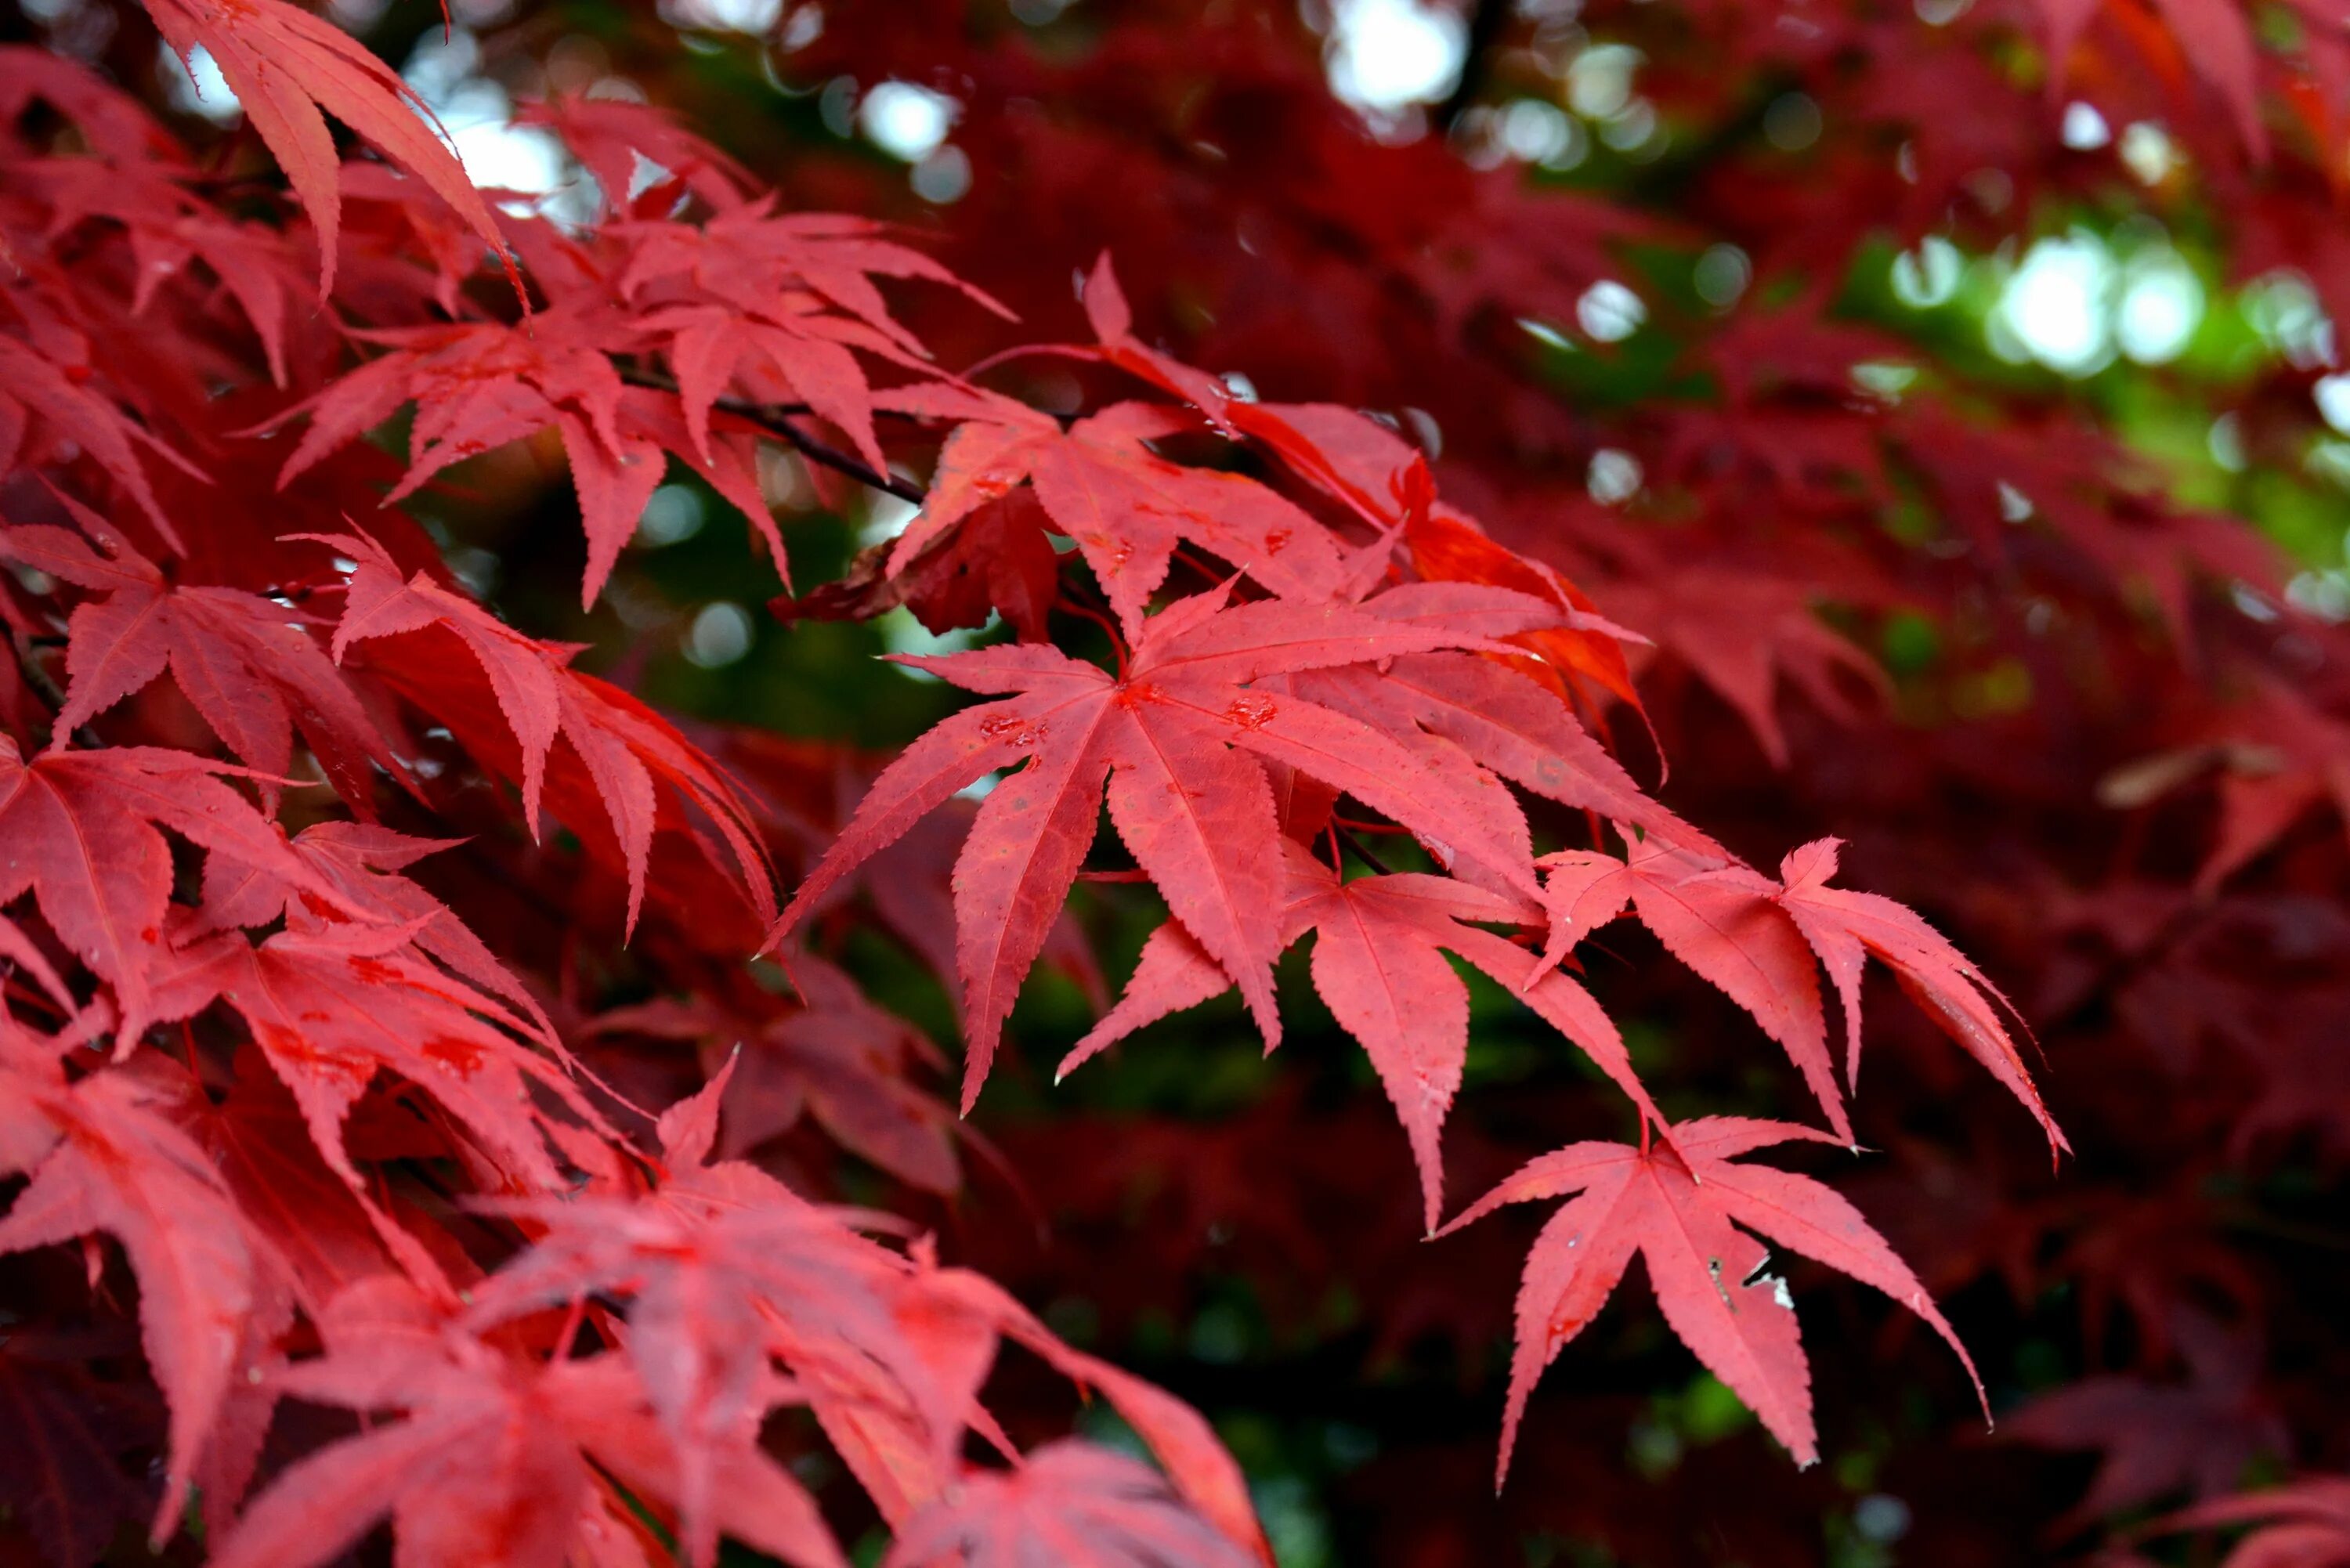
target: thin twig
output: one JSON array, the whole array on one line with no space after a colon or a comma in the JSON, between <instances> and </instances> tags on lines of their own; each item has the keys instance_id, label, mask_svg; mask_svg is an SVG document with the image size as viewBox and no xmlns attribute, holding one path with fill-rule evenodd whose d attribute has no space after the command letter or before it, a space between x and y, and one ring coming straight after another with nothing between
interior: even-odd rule
<instances>
[{"instance_id":1,"label":"thin twig","mask_svg":"<svg viewBox=\"0 0 2350 1568\"><path fill-rule=\"evenodd\" d=\"M758 405L723 397L713 403L712 408L745 420L787 442L809 461L918 506L927 499L927 489L914 482L875 469L858 458L813 437L794 422L791 415L808 411L804 405ZM653 389L678 392L678 386L666 379L639 373L623 378L626 381Z\"/></svg>"},{"instance_id":2,"label":"thin twig","mask_svg":"<svg viewBox=\"0 0 2350 1568\"><path fill-rule=\"evenodd\" d=\"M1351 852L1375 872L1381 875L1391 875L1390 869L1349 829L1334 818L1330 825L1332 831Z\"/></svg>"}]
</instances>

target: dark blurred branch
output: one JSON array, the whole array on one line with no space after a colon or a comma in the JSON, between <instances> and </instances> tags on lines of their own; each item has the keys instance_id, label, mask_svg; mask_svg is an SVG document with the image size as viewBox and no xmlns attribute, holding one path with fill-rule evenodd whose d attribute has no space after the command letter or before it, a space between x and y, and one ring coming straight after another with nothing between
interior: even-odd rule
<instances>
[{"instance_id":1,"label":"dark blurred branch","mask_svg":"<svg viewBox=\"0 0 2350 1568\"><path fill-rule=\"evenodd\" d=\"M1453 89L1434 112L1435 126L1440 130L1449 131L1460 116L1474 104L1483 91L1490 71L1491 58L1512 9L1508 0L1473 0L1469 12L1467 35L1460 73Z\"/></svg>"},{"instance_id":2,"label":"dark blurred branch","mask_svg":"<svg viewBox=\"0 0 2350 1568\"><path fill-rule=\"evenodd\" d=\"M927 497L926 488L911 481L877 470L859 459L812 436L793 421L793 415L807 411L804 405L756 405L732 399L716 400L713 408L743 420L793 446L806 460L825 466L868 486L919 506ZM680 390L674 381L656 375L632 373L622 376L625 382L672 393Z\"/></svg>"}]
</instances>

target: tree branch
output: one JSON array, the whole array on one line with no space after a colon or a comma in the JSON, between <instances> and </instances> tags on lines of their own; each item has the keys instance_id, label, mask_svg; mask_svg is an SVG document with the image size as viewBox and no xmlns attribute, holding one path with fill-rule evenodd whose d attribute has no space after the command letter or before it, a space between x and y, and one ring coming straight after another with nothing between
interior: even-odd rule
<instances>
[{"instance_id":1,"label":"tree branch","mask_svg":"<svg viewBox=\"0 0 2350 1568\"><path fill-rule=\"evenodd\" d=\"M917 505L926 501L927 490L911 481L877 470L851 453L841 451L806 432L792 421L794 414L809 412L805 405L758 405L723 397L713 403L713 408L744 420L791 445L806 460L836 471L868 486ZM623 373L625 383L676 393L680 389L669 379L640 373Z\"/></svg>"}]
</instances>

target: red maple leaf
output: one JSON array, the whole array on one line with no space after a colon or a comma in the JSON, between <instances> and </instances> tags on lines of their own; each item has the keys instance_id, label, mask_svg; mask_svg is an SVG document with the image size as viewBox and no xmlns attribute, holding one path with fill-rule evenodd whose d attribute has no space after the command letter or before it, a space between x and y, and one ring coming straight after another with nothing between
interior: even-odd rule
<instances>
[{"instance_id":1,"label":"red maple leaf","mask_svg":"<svg viewBox=\"0 0 2350 1568\"><path fill-rule=\"evenodd\" d=\"M1517 1344L1496 1480L1506 1476L1515 1435L1534 1383L1563 1347L1598 1314L1638 1251L1647 1262L1651 1286L1668 1324L1706 1366L1747 1404L1802 1465L1818 1459L1807 1367L1785 1282L1762 1272L1769 1255L1747 1230L1875 1286L1924 1319L1950 1344L1983 1393L1964 1347L1917 1279L1856 1210L1832 1189L1810 1179L1769 1168L1731 1163L1737 1156L1788 1140L1832 1141L1815 1131L1786 1124L1714 1116L1676 1125L1671 1140L1639 1148L1604 1143L1578 1143L1530 1162L1445 1227L1448 1233L1508 1203L1573 1196L1546 1223L1528 1259L1518 1302Z\"/></svg>"},{"instance_id":2,"label":"red maple leaf","mask_svg":"<svg viewBox=\"0 0 2350 1568\"><path fill-rule=\"evenodd\" d=\"M1469 1044L1469 992L1443 954L1455 953L1518 996L1591 1057L1632 1099L1647 1124L1667 1126L1635 1074L1615 1025L1584 990L1565 973L1551 970L1523 990L1530 954L1479 924L1540 925L1543 913L1533 906L1450 878L1407 873L1344 880L1294 840L1282 845L1288 877L1280 934L1284 947L1315 932L1311 973L1317 992L1342 1026L1364 1046L1410 1139L1421 1182L1425 1224L1433 1231L1441 1209L1440 1128L1461 1081ZM1232 984L1227 973L1180 926L1170 922L1152 934L1119 1002L1069 1053L1055 1074L1058 1078L1137 1028L1220 994Z\"/></svg>"},{"instance_id":3,"label":"red maple leaf","mask_svg":"<svg viewBox=\"0 0 2350 1568\"><path fill-rule=\"evenodd\" d=\"M1064 1440L1036 1449L1012 1470L968 1472L951 1499L934 1502L907 1521L885 1562L887 1568L947 1568L993 1563L1049 1563L1074 1568L1247 1568L1254 1560L1180 1501L1156 1472L1137 1460L1082 1441Z\"/></svg>"},{"instance_id":4,"label":"red maple leaf","mask_svg":"<svg viewBox=\"0 0 2350 1568\"><path fill-rule=\"evenodd\" d=\"M961 712L914 743L879 778L833 848L802 885L769 941L778 943L828 887L964 786L997 769L1027 763L987 796L957 867L958 939L968 1035L967 1108L983 1080L1014 995L1037 954L1095 836L1104 789L1117 832L1188 931L1233 979L1269 1044L1280 1038L1270 970L1280 946L1281 836L1259 755L1325 780L1452 849L1530 899L1542 897L1530 867L1523 821L1490 828L1495 811L1515 812L1501 784L1447 776L1379 730L1306 701L1250 691L1249 684L1272 674L1487 642L1482 634L1406 618L1423 601L1407 587L1361 607L1265 602L1228 608L1224 592L1198 596L1154 617L1118 676L1045 648L1006 647L908 661L973 691L1014 694ZM1522 596L1502 594L1485 610L1522 625L1548 613Z\"/></svg>"},{"instance_id":5,"label":"red maple leaf","mask_svg":"<svg viewBox=\"0 0 2350 1568\"><path fill-rule=\"evenodd\" d=\"M58 732L71 732L144 687L169 668L183 693L229 749L261 774L284 776L291 768L293 734L296 726L340 795L364 808L371 803L370 762L393 774L397 766L360 702L306 628L307 615L258 596L229 587L178 587L85 509L68 504L107 554L66 529L38 525L0 530L0 556L108 597L78 606L72 614L67 663L70 685L56 722Z\"/></svg>"}]
</instances>

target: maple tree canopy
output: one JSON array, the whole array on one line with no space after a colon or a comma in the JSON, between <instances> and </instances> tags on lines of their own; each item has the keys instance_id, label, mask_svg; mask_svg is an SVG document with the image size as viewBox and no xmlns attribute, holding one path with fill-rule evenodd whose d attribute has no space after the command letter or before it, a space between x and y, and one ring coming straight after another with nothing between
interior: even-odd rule
<instances>
[{"instance_id":1,"label":"maple tree canopy","mask_svg":"<svg viewBox=\"0 0 2350 1568\"><path fill-rule=\"evenodd\" d=\"M23 0L0 13L0 1553L47 1564L1168 1568L2024 1563L2350 1565L2344 1168L2350 1163L2350 15L2320 0Z\"/></svg>"}]
</instances>

